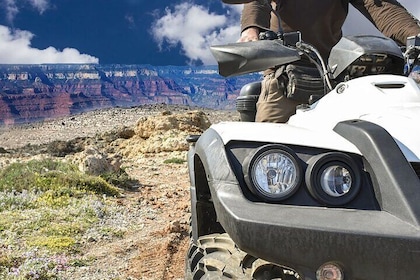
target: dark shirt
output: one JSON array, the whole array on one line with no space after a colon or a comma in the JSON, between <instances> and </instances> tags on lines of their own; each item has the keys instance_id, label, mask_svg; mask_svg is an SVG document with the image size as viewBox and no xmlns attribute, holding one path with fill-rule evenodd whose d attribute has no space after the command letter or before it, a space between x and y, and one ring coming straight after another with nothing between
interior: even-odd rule
<instances>
[{"instance_id":1,"label":"dark shirt","mask_svg":"<svg viewBox=\"0 0 420 280\"><path fill-rule=\"evenodd\" d=\"M401 4L394 0L302 0L279 0L271 2L279 14L282 21L282 27L285 32L300 31L304 41L313 45L319 50L324 59L328 58L331 48L339 41L342 36L342 27L347 16L350 3L366 17L386 36L394 40L400 44L405 44L407 37L420 34L420 28L419 23ZM241 22L241 28L244 30L249 27L257 27L263 30L272 30L277 31L278 24L276 16L271 16L270 8L258 1L254 1L244 5Z\"/></svg>"}]
</instances>

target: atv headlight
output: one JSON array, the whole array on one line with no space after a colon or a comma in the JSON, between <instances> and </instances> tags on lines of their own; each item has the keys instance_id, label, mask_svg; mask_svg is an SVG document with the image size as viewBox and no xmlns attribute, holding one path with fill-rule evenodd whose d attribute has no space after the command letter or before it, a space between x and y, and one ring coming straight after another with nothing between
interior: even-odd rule
<instances>
[{"instance_id":1,"label":"atv headlight","mask_svg":"<svg viewBox=\"0 0 420 280\"><path fill-rule=\"evenodd\" d=\"M252 156L248 164L243 165L245 169L244 171L245 179L250 190L255 194L265 200L270 201L279 201L287 198L293 194L299 187L302 177L302 173L301 166L297 157L291 149L281 145L269 145L261 148L254 154Z\"/></svg>"},{"instance_id":2,"label":"atv headlight","mask_svg":"<svg viewBox=\"0 0 420 280\"><path fill-rule=\"evenodd\" d=\"M305 177L306 182L309 191L314 198L327 205L342 205L351 201L357 194L360 188L361 175L356 163L350 156L342 153L327 153L316 156L309 161Z\"/></svg>"}]
</instances>

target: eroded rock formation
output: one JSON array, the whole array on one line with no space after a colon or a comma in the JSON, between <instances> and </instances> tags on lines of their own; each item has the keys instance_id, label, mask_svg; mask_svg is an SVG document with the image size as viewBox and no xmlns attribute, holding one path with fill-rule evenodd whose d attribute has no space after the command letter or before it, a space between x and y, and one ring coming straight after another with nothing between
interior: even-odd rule
<instances>
[{"instance_id":1,"label":"eroded rock formation","mask_svg":"<svg viewBox=\"0 0 420 280\"><path fill-rule=\"evenodd\" d=\"M242 86L260 78L259 74L249 75L226 79L218 74L216 66L191 67L187 66L165 66L157 67L145 65L126 65L61 64L57 65L0 65L0 125L30 122L70 115L99 108L122 107L129 107L147 104L187 105L219 109L234 109L236 98Z\"/></svg>"}]
</instances>

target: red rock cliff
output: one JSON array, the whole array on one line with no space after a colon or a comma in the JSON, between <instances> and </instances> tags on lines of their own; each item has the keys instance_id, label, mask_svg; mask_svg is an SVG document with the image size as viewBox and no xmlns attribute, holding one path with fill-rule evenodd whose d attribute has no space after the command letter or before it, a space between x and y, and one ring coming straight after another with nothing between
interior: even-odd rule
<instances>
[{"instance_id":1,"label":"red rock cliff","mask_svg":"<svg viewBox=\"0 0 420 280\"><path fill-rule=\"evenodd\" d=\"M226 79L218 75L216 66L202 67L174 67L170 66L158 67L139 65L61 65L0 65L0 124L8 124L28 122L69 115L94 109L121 106L126 107L158 103L187 105L223 109L234 109L234 102L242 86L259 78L259 75L247 76L238 78Z\"/></svg>"}]
</instances>

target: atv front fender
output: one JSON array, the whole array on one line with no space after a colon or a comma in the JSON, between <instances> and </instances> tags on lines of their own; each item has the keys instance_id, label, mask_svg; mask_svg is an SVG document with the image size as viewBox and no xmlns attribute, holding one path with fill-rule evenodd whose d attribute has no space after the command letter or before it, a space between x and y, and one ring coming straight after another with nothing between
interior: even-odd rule
<instances>
[{"instance_id":1,"label":"atv front fender","mask_svg":"<svg viewBox=\"0 0 420 280\"><path fill-rule=\"evenodd\" d=\"M308 279L315 279L315 273L319 266L327 262L336 262L344 267L347 279L418 279L420 258L420 228L415 219L407 221L404 217L385 211L316 207L262 203L250 201L242 191L239 181L232 169L227 156L225 146L221 138L215 130L209 129L203 134L195 145L194 156L195 168L199 162L205 175L199 180L195 179L195 189L196 201L200 201L200 195L207 192L210 197L206 200L212 203L217 220L240 248L247 253L271 262L292 267ZM386 171L393 167L390 162L384 161L382 166L378 163L373 166L376 172L386 176ZM388 137L386 133L376 132L371 134L369 124L363 131L370 137L374 137L381 143L380 137ZM400 188L405 183L396 181L404 179L395 175L385 188L393 187ZM399 198L393 201L387 195L386 208L399 202ZM393 149L399 149L396 144L385 151L393 156ZM376 145L375 142L363 141L363 145ZM417 178L416 187L420 193L420 184ZM358 140L353 139L355 146L359 145ZM375 150L375 147L365 146L369 150ZM207 181L203 187L203 177ZM382 191L379 186L377 194ZM397 211L398 207L390 208ZM413 209L415 216L417 209ZM396 195L401 195L396 191Z\"/></svg>"}]
</instances>

